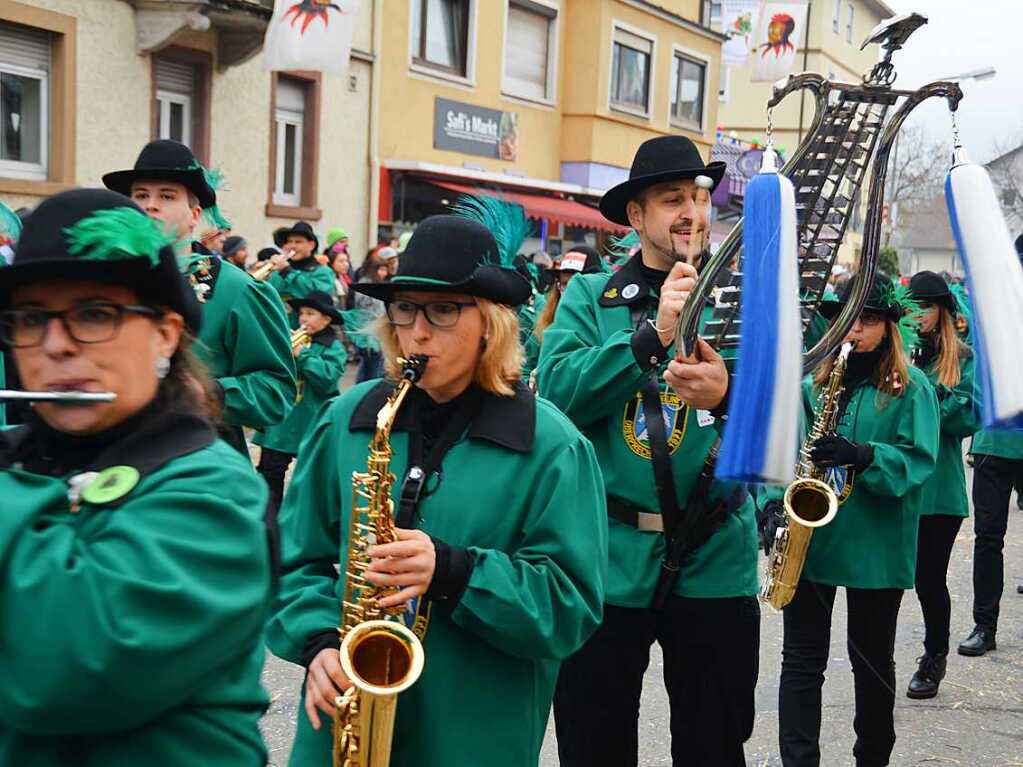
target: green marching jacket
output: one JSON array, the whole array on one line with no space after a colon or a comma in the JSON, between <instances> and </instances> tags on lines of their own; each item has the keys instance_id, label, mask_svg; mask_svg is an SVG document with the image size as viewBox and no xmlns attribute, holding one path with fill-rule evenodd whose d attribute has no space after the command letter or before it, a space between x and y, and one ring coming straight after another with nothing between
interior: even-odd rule
<instances>
[{"instance_id":1,"label":"green marching jacket","mask_svg":"<svg viewBox=\"0 0 1023 767\"><path fill-rule=\"evenodd\" d=\"M296 404L282 424L268 428L263 433L257 433L253 441L258 445L292 455L297 454L299 446L324 402L338 394L340 380L344 372L348 356L331 326L312 337L312 343L301 351L296 359L299 392Z\"/></svg>"},{"instance_id":2,"label":"green marching jacket","mask_svg":"<svg viewBox=\"0 0 1023 767\"><path fill-rule=\"evenodd\" d=\"M938 407L934 390L921 371L911 366L905 395L893 398L877 389L868 379L844 394L848 401L840 416L837 433L858 444L870 443L874 450L873 463L860 473L846 468L828 469L825 480L835 491L840 504L834 521L814 531L802 576L816 583L867 589L909 589L914 587L917 543L922 487L934 470L938 449ZM804 407L807 427L813 422L818 390L809 377L803 383ZM785 488L772 488L772 496L780 498Z\"/></svg>"},{"instance_id":3,"label":"green marching jacket","mask_svg":"<svg viewBox=\"0 0 1023 767\"><path fill-rule=\"evenodd\" d=\"M937 384L937 372L932 365L925 373L937 393L940 422L939 447L935 471L923 485L921 504L921 516L944 515L963 517L969 516L969 508L962 451L962 441L975 432L979 425L977 405L975 401L974 355L965 346L960 359L960 383L951 390Z\"/></svg>"},{"instance_id":4,"label":"green marching jacket","mask_svg":"<svg viewBox=\"0 0 1023 767\"><path fill-rule=\"evenodd\" d=\"M202 327L194 350L223 391L225 423L231 426L261 428L280 423L285 419L296 397L295 369L284 306L274 290L264 283L253 279L242 270L220 259L197 253L189 259L184 270L192 280L203 304Z\"/></svg>"},{"instance_id":5,"label":"green marching jacket","mask_svg":"<svg viewBox=\"0 0 1023 767\"><path fill-rule=\"evenodd\" d=\"M721 424L709 413L688 408L660 378L669 359L649 323L634 331L630 316L631 304L646 300L651 292L639 269L639 253L609 280L606 274L578 275L571 280L559 304L554 322L545 330L537 374L538 392L559 407L593 443L603 473L607 494L651 513L659 513L643 410L639 393L654 367L657 371L678 501L683 509ZM757 594L757 533L753 501L744 492L739 508L728 515L719 530L686 561L674 589L676 594L689 597L724 597L751 596ZM666 549L662 532L641 531L615 519L609 519L609 564L606 602L621 607L645 607L650 604ZM733 495L734 485L715 482L711 498L723 499ZM649 301L650 317L656 310L656 301Z\"/></svg>"},{"instance_id":6,"label":"green marching jacket","mask_svg":"<svg viewBox=\"0 0 1023 767\"><path fill-rule=\"evenodd\" d=\"M271 596L271 559L264 519L268 490L244 457L215 437L208 424L193 416L160 416L107 449L85 471L107 471L82 490L75 473L54 478L21 469L29 426L0 432L0 496L5 499L0 521L0 642L5 660L0 666L0 766L5 767L56 767L72 763L94 767L137 767L150 764L255 767L266 763L266 752L257 725L269 701L259 681L264 657L262 638ZM142 475L136 485L124 477L130 465Z\"/></svg>"},{"instance_id":7,"label":"green marching jacket","mask_svg":"<svg viewBox=\"0 0 1023 767\"><path fill-rule=\"evenodd\" d=\"M537 764L561 659L577 650L601 622L606 555L606 519L601 478L591 445L560 412L519 385L513 398L484 394L482 407L465 434L444 457L439 474L428 481L418 511L417 527L456 551L467 552L472 565L460 596L416 606L407 619L423 637L426 667L418 682L399 698L391 766L520 767ZM353 471L364 472L377 414L394 384L372 380L355 387L328 404L303 447L280 515L283 569L275 613L269 624L268 642L275 655L300 664L308 641L337 628L343 587L333 563L346 567ZM313 731L301 707L291 765L329 764L331 741L328 727ZM400 479L408 470L409 401L400 410L390 439L393 471ZM400 480L393 487L396 501L400 491Z\"/></svg>"},{"instance_id":8,"label":"green marching jacket","mask_svg":"<svg viewBox=\"0 0 1023 767\"><path fill-rule=\"evenodd\" d=\"M272 273L266 282L278 292L284 304L291 329L296 329L299 325L298 312L291 307L290 300L304 298L314 291L322 291L333 298L335 294L335 275L329 267L319 264L313 256L277 272Z\"/></svg>"}]
</instances>

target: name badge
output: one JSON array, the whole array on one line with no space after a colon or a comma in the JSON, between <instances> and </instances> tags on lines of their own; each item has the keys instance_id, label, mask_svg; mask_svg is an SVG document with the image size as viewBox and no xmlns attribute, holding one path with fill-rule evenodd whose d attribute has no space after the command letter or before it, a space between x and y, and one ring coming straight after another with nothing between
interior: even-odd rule
<instances>
[{"instance_id":1,"label":"name badge","mask_svg":"<svg viewBox=\"0 0 1023 767\"><path fill-rule=\"evenodd\" d=\"M708 410L698 410L697 415L698 425L702 428L714 424L716 419Z\"/></svg>"}]
</instances>

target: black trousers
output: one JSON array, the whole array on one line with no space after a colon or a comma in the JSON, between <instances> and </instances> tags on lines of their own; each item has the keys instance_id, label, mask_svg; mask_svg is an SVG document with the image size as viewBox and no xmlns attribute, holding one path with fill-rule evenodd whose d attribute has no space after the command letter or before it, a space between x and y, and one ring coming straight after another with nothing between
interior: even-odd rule
<instances>
[{"instance_id":1,"label":"black trousers","mask_svg":"<svg viewBox=\"0 0 1023 767\"><path fill-rule=\"evenodd\" d=\"M634 767L638 760L638 730L640 697L651 645L657 640L663 650L664 681L669 697L672 760L675 767L744 767L743 744L752 734L755 707L754 694L759 668L759 605L754 597L707 599L671 597L662 613L605 605L604 622L591 639L562 665L554 700L555 723L561 767Z\"/></svg>"},{"instance_id":2,"label":"black trousers","mask_svg":"<svg viewBox=\"0 0 1023 767\"><path fill-rule=\"evenodd\" d=\"M1003 549L1008 520L1009 502L1013 486L1023 470L1023 461L981 454L976 454L974 461L974 476L972 492L975 516L974 525L975 533L973 573L974 601L973 614L975 625L996 633L1004 578Z\"/></svg>"},{"instance_id":3,"label":"black trousers","mask_svg":"<svg viewBox=\"0 0 1023 767\"><path fill-rule=\"evenodd\" d=\"M269 487L270 493L270 505L274 512L279 510L283 498L285 477L288 469L295 455L263 447L262 449L257 471L263 476Z\"/></svg>"},{"instance_id":4,"label":"black trousers","mask_svg":"<svg viewBox=\"0 0 1023 767\"><path fill-rule=\"evenodd\" d=\"M915 589L921 605L925 627L924 650L930 655L947 654L949 647L951 602L947 584L947 571L953 546L963 521L962 517L943 515L929 515L920 517L915 583Z\"/></svg>"},{"instance_id":5,"label":"black trousers","mask_svg":"<svg viewBox=\"0 0 1023 767\"><path fill-rule=\"evenodd\" d=\"M779 695L779 737L782 762L785 767L818 767L821 758L819 744L822 707L822 689L829 655L831 623L836 587L818 584L802 579L792 602L783 611L784 632L782 668ZM895 685L894 645L898 613L903 591L896 589L871 590L847 588L848 620L848 652L854 676L855 704L854 728L856 735L854 753L857 767L880 767L888 764L895 741L894 719Z\"/></svg>"}]
</instances>

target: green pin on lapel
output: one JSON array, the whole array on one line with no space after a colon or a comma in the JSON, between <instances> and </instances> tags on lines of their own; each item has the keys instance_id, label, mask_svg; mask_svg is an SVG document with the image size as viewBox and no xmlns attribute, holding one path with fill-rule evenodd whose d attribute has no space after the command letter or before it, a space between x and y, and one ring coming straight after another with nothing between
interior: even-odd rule
<instances>
[{"instance_id":1,"label":"green pin on lapel","mask_svg":"<svg viewBox=\"0 0 1023 767\"><path fill-rule=\"evenodd\" d=\"M102 471L84 490L82 494L82 501L94 505L102 505L111 503L124 497L137 485L140 479L140 474L135 468L128 466L113 466Z\"/></svg>"}]
</instances>

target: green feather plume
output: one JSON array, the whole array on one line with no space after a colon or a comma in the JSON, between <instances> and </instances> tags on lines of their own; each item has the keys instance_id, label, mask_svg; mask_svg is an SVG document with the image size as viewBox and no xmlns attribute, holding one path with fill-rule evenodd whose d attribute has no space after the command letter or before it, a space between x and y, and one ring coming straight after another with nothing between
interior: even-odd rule
<instances>
[{"instance_id":1,"label":"green feather plume","mask_svg":"<svg viewBox=\"0 0 1023 767\"><path fill-rule=\"evenodd\" d=\"M208 208L202 210L202 218L209 228L221 230L230 230L232 227L231 223L223 214L218 205L214 205Z\"/></svg>"},{"instance_id":2,"label":"green feather plume","mask_svg":"<svg viewBox=\"0 0 1023 767\"><path fill-rule=\"evenodd\" d=\"M220 168L207 168L196 160L191 164L190 169L198 169L202 170L207 185L216 193L226 188L226 176ZM230 221L225 217L218 205L214 204L213 206L203 209L203 219L209 227L224 230L228 230L232 228Z\"/></svg>"},{"instance_id":3,"label":"green feather plume","mask_svg":"<svg viewBox=\"0 0 1023 767\"><path fill-rule=\"evenodd\" d=\"M380 344L374 328L376 317L362 308L340 311L344 321L344 333L352 343L359 349L380 352Z\"/></svg>"},{"instance_id":4,"label":"green feather plume","mask_svg":"<svg viewBox=\"0 0 1023 767\"><path fill-rule=\"evenodd\" d=\"M0 200L0 244L15 244L20 238L22 227L22 223L20 218L14 211Z\"/></svg>"},{"instance_id":5,"label":"green feather plume","mask_svg":"<svg viewBox=\"0 0 1023 767\"><path fill-rule=\"evenodd\" d=\"M969 319L972 313L970 301L963 283L953 283L949 285L949 289L953 296L957 307L957 311Z\"/></svg>"},{"instance_id":6,"label":"green feather plume","mask_svg":"<svg viewBox=\"0 0 1023 767\"><path fill-rule=\"evenodd\" d=\"M606 249L607 258L613 265L621 265L631 257L636 249L640 247L641 243L638 233L634 230L632 230L621 236L613 236L609 239Z\"/></svg>"},{"instance_id":7,"label":"green feather plume","mask_svg":"<svg viewBox=\"0 0 1023 767\"><path fill-rule=\"evenodd\" d=\"M137 209L126 207L118 207L96 211L62 231L69 244L68 251L73 255L78 255L87 260L119 260L143 257L148 259L152 268L159 265L159 252L163 247L173 244L173 239L153 220Z\"/></svg>"},{"instance_id":8,"label":"green feather plume","mask_svg":"<svg viewBox=\"0 0 1023 767\"><path fill-rule=\"evenodd\" d=\"M919 331L921 326L921 316L922 310L921 303L914 299L908 287L900 284L897 286L889 280L882 290L882 301L889 306L894 305L900 308L902 312L901 320L897 323L904 350L909 354L919 345L920 341Z\"/></svg>"},{"instance_id":9,"label":"green feather plume","mask_svg":"<svg viewBox=\"0 0 1023 767\"><path fill-rule=\"evenodd\" d=\"M454 214L477 222L485 226L492 234L497 242L499 251L496 262L492 259L484 259L484 263L509 269L515 269L514 261L523 243L533 233L533 225L526 217L522 206L487 196L462 195L451 209Z\"/></svg>"}]
</instances>

